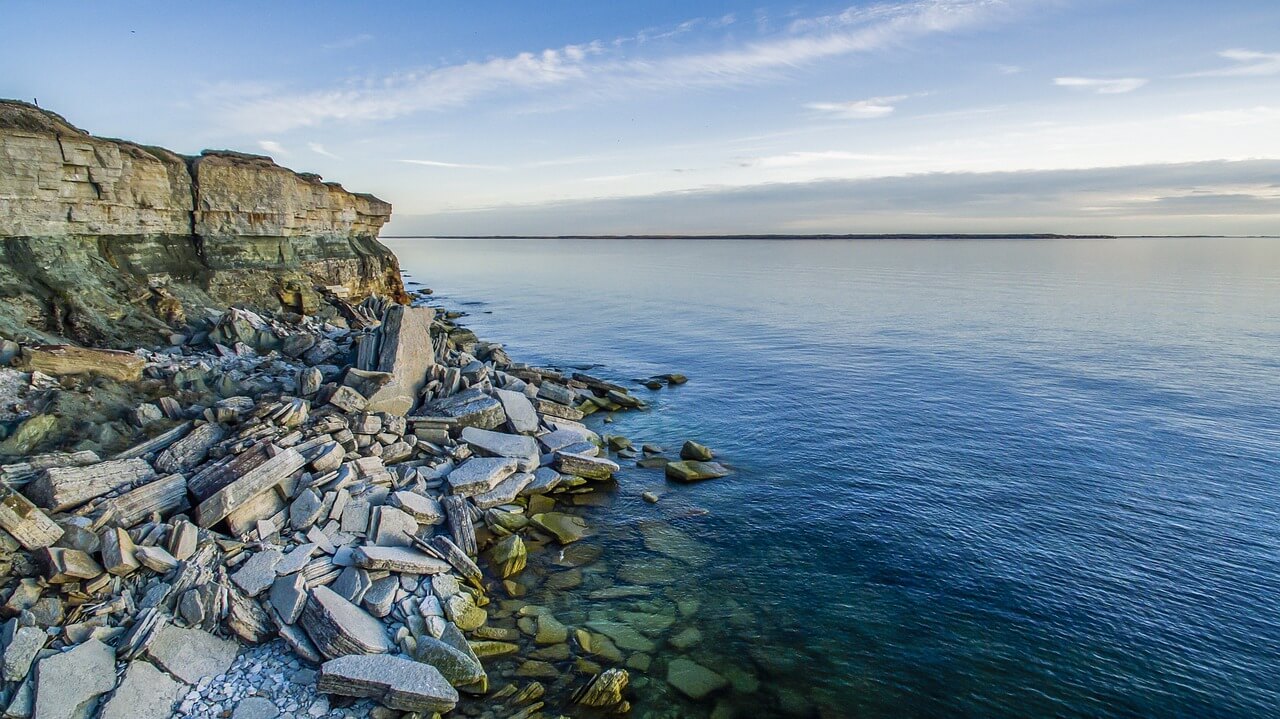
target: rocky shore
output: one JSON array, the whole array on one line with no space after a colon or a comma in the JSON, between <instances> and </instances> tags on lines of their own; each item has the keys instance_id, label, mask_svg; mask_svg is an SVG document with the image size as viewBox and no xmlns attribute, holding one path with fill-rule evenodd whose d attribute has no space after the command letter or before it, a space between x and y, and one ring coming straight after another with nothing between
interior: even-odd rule
<instances>
[{"instance_id":1,"label":"rocky shore","mask_svg":"<svg viewBox=\"0 0 1280 719\"><path fill-rule=\"evenodd\" d=\"M639 686L707 701L734 681L684 655L656 660L661 645L685 652L702 641L697 627L682 624L698 611L698 601L671 586L686 570L706 561L705 548L663 522L639 527L652 560L622 559L612 582L593 526L583 511L608 502L623 464L678 483L728 475L708 448L689 441L671 458L659 447L588 429L586 415L646 409L631 387L654 391L684 383L682 375L613 379L515 362L500 344L482 341L426 292L406 294L395 255L375 239L391 206L255 156L218 150L189 158L158 148L91 136L53 114L16 101L0 101L0 392L0 708L4 717L418 717L450 713L489 718L628 714ZM666 672L660 688L646 675Z\"/></svg>"},{"instance_id":2,"label":"rocky shore","mask_svg":"<svg viewBox=\"0 0 1280 719\"><path fill-rule=\"evenodd\" d=\"M16 421L0 452L26 455L1 467L4 586L5 717L131 716L292 716L425 716L456 710L474 716L541 716L555 698L554 712L626 713L630 671L646 668L654 642L624 623L601 620L570 627L545 608L522 600L532 585L523 576L531 558L555 551L555 562L587 563L572 547L594 531L573 509L611 486L620 460L638 459L679 479L724 473L705 448L689 442L678 461L661 459L656 447L636 450L622 436L600 436L580 422L589 413L643 409L645 401L614 381L514 363L500 345L480 341L446 312L372 297L354 306L336 297L321 316L273 319L235 308L166 348L128 352L5 344L12 366L0 370L5 385L17 389L4 408ZM97 410L102 419L56 437L61 424L46 421L51 403ZM694 694L706 691L700 667L678 672ZM238 642L265 650L237 663ZM575 588L571 571L557 580L566 592ZM653 380L663 386L684 381L671 375ZM228 678L254 676L249 689Z\"/></svg>"}]
</instances>

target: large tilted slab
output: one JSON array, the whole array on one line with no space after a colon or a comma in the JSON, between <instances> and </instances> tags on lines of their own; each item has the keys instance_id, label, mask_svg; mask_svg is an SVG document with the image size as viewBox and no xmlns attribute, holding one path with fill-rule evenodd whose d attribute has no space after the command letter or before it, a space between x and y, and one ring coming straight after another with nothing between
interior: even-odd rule
<instances>
[{"instance_id":1,"label":"large tilted slab","mask_svg":"<svg viewBox=\"0 0 1280 719\"><path fill-rule=\"evenodd\" d=\"M156 476L151 466L141 459L108 461L81 467L63 467L44 470L39 477L24 489L24 493L39 506L54 512L61 512L73 509L90 500L114 491L150 481Z\"/></svg>"},{"instance_id":2,"label":"large tilted slab","mask_svg":"<svg viewBox=\"0 0 1280 719\"><path fill-rule=\"evenodd\" d=\"M389 373L392 378L369 397L366 412L386 412L398 415L407 414L415 406L419 394L426 383L429 368L434 364L434 351L430 336L430 327L435 313L431 308L393 305L386 310L377 334L378 344L376 359L360 369Z\"/></svg>"},{"instance_id":3,"label":"large tilted slab","mask_svg":"<svg viewBox=\"0 0 1280 719\"><path fill-rule=\"evenodd\" d=\"M384 654L391 650L392 646L382 623L326 586L312 588L301 615L301 625L318 650L325 656L331 658L354 654Z\"/></svg>"},{"instance_id":4,"label":"large tilted slab","mask_svg":"<svg viewBox=\"0 0 1280 719\"><path fill-rule=\"evenodd\" d=\"M447 520L454 543L470 557L475 557L478 551L476 537L469 510L463 497L449 496L442 498L441 503L446 515Z\"/></svg>"},{"instance_id":5,"label":"large tilted slab","mask_svg":"<svg viewBox=\"0 0 1280 719\"><path fill-rule=\"evenodd\" d=\"M243 504L287 479L306 464L306 460L302 455L291 447L283 450L205 499L196 509L196 519L199 526L206 528L211 527Z\"/></svg>"},{"instance_id":6,"label":"large tilted slab","mask_svg":"<svg viewBox=\"0 0 1280 719\"><path fill-rule=\"evenodd\" d=\"M369 697L390 708L408 712L417 712L425 714L450 712L455 706L459 698L458 693L437 669L428 664L396 656L379 655L375 656L343 656L323 663L317 685L320 692L357 697Z\"/></svg>"}]
</instances>

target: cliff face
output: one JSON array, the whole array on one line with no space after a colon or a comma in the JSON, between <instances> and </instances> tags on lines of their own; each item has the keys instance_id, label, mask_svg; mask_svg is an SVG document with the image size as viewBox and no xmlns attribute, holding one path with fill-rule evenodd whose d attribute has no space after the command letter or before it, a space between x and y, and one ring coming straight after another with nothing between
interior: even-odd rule
<instances>
[{"instance_id":1,"label":"cliff face","mask_svg":"<svg viewBox=\"0 0 1280 719\"><path fill-rule=\"evenodd\" d=\"M392 211L388 203L279 166L266 157L229 152L206 152L198 157L186 157L158 148L91 136L56 115L24 103L0 99L0 298L0 337L69 338L82 342L112 345L153 340L194 308L237 304L269 309L309 310L317 305L316 287L342 285L356 298L374 292L404 298L394 255L375 238Z\"/></svg>"}]
</instances>

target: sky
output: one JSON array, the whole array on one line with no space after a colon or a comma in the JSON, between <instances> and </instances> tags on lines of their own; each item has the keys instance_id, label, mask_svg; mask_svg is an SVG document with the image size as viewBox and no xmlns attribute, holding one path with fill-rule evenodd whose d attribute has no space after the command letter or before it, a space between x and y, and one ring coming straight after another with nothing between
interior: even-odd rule
<instances>
[{"instance_id":1,"label":"sky","mask_svg":"<svg viewBox=\"0 0 1280 719\"><path fill-rule=\"evenodd\" d=\"M1275 0L891 0L887 2L725 2L713 0L613 2L226 2L216 3L5 1L0 16L0 96L35 101L94 134L159 145L192 155L207 147L255 152L390 201L395 212L383 235L1019 232L1142 234L1280 234L1280 3Z\"/></svg>"}]
</instances>

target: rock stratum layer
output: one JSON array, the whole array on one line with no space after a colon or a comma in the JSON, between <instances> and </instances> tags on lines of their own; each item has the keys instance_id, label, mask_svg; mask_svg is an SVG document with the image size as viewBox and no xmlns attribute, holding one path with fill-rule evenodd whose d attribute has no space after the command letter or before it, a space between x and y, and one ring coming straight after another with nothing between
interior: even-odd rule
<instances>
[{"instance_id":1,"label":"rock stratum layer","mask_svg":"<svg viewBox=\"0 0 1280 719\"><path fill-rule=\"evenodd\" d=\"M305 312L317 307L317 288L342 286L354 298L376 293L404 298L395 254L377 241L378 231L390 217L391 205L368 194L352 193L315 175L296 173L263 156L208 150L193 158L160 148L92 136L55 114L22 102L0 99L0 298L0 337L49 341L64 337L86 344L122 346L159 339L194 309L231 304L267 309L285 308Z\"/></svg>"}]
</instances>

